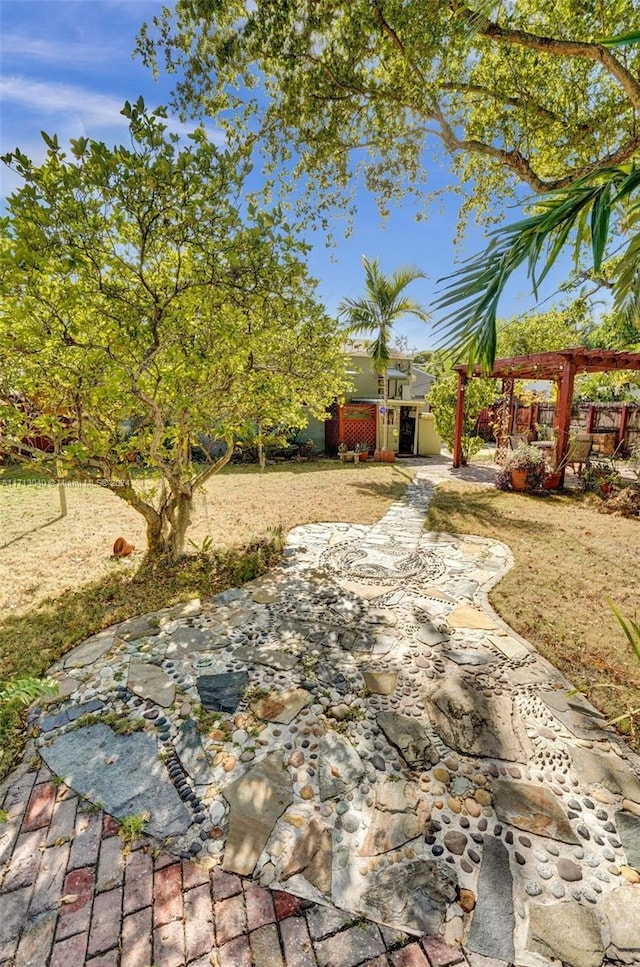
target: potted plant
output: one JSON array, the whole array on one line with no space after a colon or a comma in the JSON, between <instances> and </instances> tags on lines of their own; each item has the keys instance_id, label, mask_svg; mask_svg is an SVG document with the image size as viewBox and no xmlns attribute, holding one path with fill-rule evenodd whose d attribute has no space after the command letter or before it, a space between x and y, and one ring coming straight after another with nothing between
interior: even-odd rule
<instances>
[{"instance_id":1,"label":"potted plant","mask_svg":"<svg viewBox=\"0 0 640 967\"><path fill-rule=\"evenodd\" d=\"M561 471L558 469L554 471L549 470L547 471L543 481L543 487L547 490L554 490L559 489L561 478Z\"/></svg>"},{"instance_id":2,"label":"potted plant","mask_svg":"<svg viewBox=\"0 0 640 967\"><path fill-rule=\"evenodd\" d=\"M356 444L355 448L355 453L358 454L358 458L360 462L365 462L368 460L369 452L368 445L363 442Z\"/></svg>"},{"instance_id":3,"label":"potted plant","mask_svg":"<svg viewBox=\"0 0 640 967\"><path fill-rule=\"evenodd\" d=\"M507 456L503 465L496 478L496 485L498 489L530 492L542 490L547 471L544 454L538 449L527 444L520 444L515 451Z\"/></svg>"},{"instance_id":4,"label":"potted plant","mask_svg":"<svg viewBox=\"0 0 640 967\"><path fill-rule=\"evenodd\" d=\"M620 481L620 477L612 460L590 461L585 467L583 473L583 483L585 491L591 491L598 492L604 496L608 495L612 489Z\"/></svg>"},{"instance_id":5,"label":"potted plant","mask_svg":"<svg viewBox=\"0 0 640 967\"><path fill-rule=\"evenodd\" d=\"M349 450L346 443L341 443L338 448L338 453L339 459L343 462L357 462L359 458L356 450Z\"/></svg>"}]
</instances>

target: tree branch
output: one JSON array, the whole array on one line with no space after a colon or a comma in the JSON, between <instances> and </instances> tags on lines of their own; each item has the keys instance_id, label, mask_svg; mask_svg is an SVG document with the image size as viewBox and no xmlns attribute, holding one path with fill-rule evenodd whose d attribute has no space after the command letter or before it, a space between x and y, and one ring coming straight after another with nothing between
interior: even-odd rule
<instances>
[{"instance_id":1,"label":"tree branch","mask_svg":"<svg viewBox=\"0 0 640 967\"><path fill-rule=\"evenodd\" d=\"M478 33L494 43L518 46L552 55L578 58L600 63L609 74L614 77L625 91L631 103L636 109L640 111L640 82L608 49L598 43L559 39L535 34L517 29L506 28L493 21L480 16L458 0L450 0L451 8Z\"/></svg>"},{"instance_id":2,"label":"tree branch","mask_svg":"<svg viewBox=\"0 0 640 967\"><path fill-rule=\"evenodd\" d=\"M562 119L549 109L531 100L528 92L525 99L518 97L511 97L503 94L501 95L482 85L471 83L460 83L446 82L441 84L441 89L455 93L475 93L492 98L496 100L514 107L532 110L533 113L546 120L558 121Z\"/></svg>"}]
</instances>

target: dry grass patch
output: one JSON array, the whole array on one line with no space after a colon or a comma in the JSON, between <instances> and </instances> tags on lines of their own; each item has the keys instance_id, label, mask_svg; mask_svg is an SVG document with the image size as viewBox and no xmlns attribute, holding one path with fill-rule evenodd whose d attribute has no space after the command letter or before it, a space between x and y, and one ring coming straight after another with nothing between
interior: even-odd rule
<instances>
[{"instance_id":1,"label":"dry grass patch","mask_svg":"<svg viewBox=\"0 0 640 967\"><path fill-rule=\"evenodd\" d=\"M99 580L133 573L141 563L146 545L143 519L117 497L97 486L67 486L68 517L59 518L58 486L44 486L37 480L21 483L6 478L0 489L0 608L5 613L23 614L41 601ZM313 463L274 465L261 474L255 467L230 467L209 481L195 501L193 521L187 535L189 549L199 548L208 537L213 548L237 548L268 536L275 526L287 531L300 524L322 521L344 521L367 524L374 523L403 492L414 473L409 466L367 463L355 465L326 460ZM111 556L114 540L121 535L137 547L131 558L114 560Z\"/></svg>"},{"instance_id":2,"label":"dry grass patch","mask_svg":"<svg viewBox=\"0 0 640 967\"><path fill-rule=\"evenodd\" d=\"M613 599L625 616L640 612L640 521L603 515L596 510L597 498L553 497L545 499L503 492L477 484L457 482L440 486L430 507L429 526L434 530L481 535L505 542L512 550L516 565L491 592L490 601L499 614L569 678L609 719L640 706L640 668L606 600ZM635 748L640 752L640 739L636 721ZM628 723L622 723L622 731L629 731ZM621 687L602 688L603 684Z\"/></svg>"}]
</instances>

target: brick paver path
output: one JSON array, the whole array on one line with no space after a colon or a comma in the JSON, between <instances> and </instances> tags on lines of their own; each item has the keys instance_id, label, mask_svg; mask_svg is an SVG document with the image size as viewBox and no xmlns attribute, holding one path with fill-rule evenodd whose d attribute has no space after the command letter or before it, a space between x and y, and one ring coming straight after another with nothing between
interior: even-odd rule
<instances>
[{"instance_id":1,"label":"brick paver path","mask_svg":"<svg viewBox=\"0 0 640 967\"><path fill-rule=\"evenodd\" d=\"M356 922L342 911L316 905L287 893L267 890L249 880L164 853L145 835L127 849L112 818L83 801L64 784L57 783L46 766L39 769L24 766L0 787L0 807L10 815L0 828L0 964L13 967L182 967L403 967L493 966L493 961L444 946L433 938L415 939L364 920Z\"/></svg>"}]
</instances>

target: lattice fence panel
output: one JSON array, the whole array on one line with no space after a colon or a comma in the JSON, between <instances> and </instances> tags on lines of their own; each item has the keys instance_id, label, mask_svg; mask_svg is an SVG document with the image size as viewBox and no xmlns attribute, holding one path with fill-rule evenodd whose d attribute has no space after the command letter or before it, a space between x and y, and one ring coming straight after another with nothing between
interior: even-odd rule
<instances>
[{"instance_id":1,"label":"lattice fence panel","mask_svg":"<svg viewBox=\"0 0 640 967\"><path fill-rule=\"evenodd\" d=\"M346 404L344 408L343 441L350 450L357 444L364 444L370 449L376 449L376 404Z\"/></svg>"}]
</instances>

